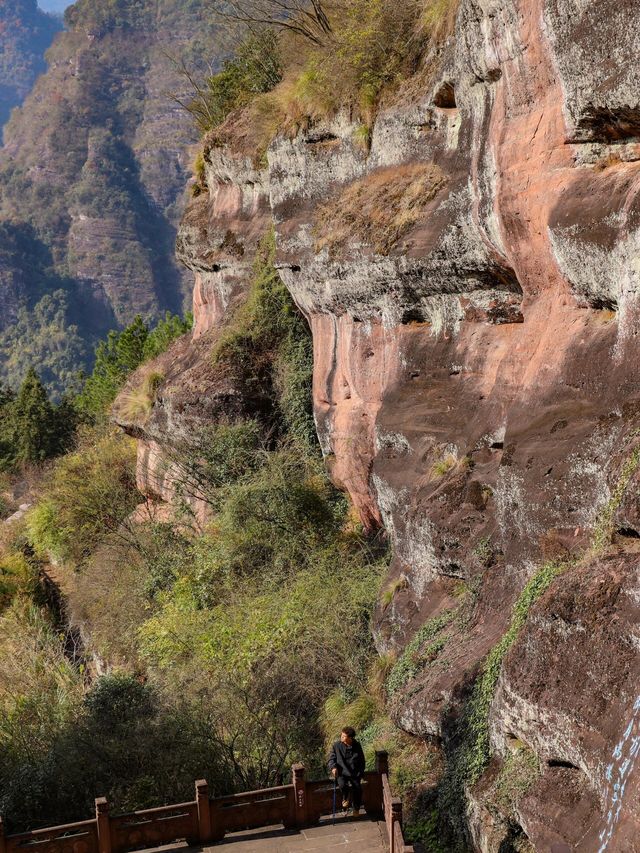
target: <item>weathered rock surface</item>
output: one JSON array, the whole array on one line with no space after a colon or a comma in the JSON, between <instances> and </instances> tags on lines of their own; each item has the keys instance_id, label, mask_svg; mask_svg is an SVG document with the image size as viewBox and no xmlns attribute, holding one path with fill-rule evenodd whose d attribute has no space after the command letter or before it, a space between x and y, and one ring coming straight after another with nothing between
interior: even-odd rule
<instances>
[{"instance_id":1,"label":"weathered rock surface","mask_svg":"<svg viewBox=\"0 0 640 853\"><path fill-rule=\"evenodd\" d=\"M529 578L549 559L569 564L532 611L523 632L505 659L489 718L495 771L514 737L538 754L544 772L518 804L515 831L541 851L640 850L640 773L635 762L640 743L638 614L639 516L637 434L640 424L638 360L640 185L638 26L631 4L607 0L461 0L455 38L445 48L440 78L409 105L388 105L377 118L368 152L356 143L356 126L346 115L270 145L266 173L228 148L208 153L208 195L191 206L179 235L179 256L199 275L194 298L197 342L189 351L192 365L242 294L253 245L268 223L267 196L276 230L280 273L312 327L315 353L314 402L320 440L335 482L349 492L367 526L385 525L394 544L393 601L378 611L375 629L380 651L400 651L429 618L456 610L437 651L391 704L397 720L408 732L447 740L451 712L462 702L485 657L509 627L512 607ZM172 416L190 373L157 402L143 436L139 479L143 485L171 438L162 419L181 430ZM472 790L468 842L482 851L503 849L504 833ZM360 206L375 195L379 208L388 211L390 231L361 215ZM193 383L194 397L217 395ZM408 214L402 200L418 186ZM614 549L608 548L609 533L618 530Z\"/></svg>"},{"instance_id":2,"label":"weathered rock surface","mask_svg":"<svg viewBox=\"0 0 640 853\"><path fill-rule=\"evenodd\" d=\"M116 403L114 415L120 424L138 439L138 486L142 492L171 502L179 489L199 517L206 518L206 509L196 488L184 488L185 474L176 463L176 457L196 441L206 427L217 422L229 422L251 415L259 404L251 399L233 375L213 364L211 353L233 311L247 295L252 267L259 241L270 227L270 210L268 198L268 177L265 170L256 169L250 159L213 148L208 155L205 173L207 191L190 202L183 218L177 244L177 257L196 275L193 299L194 324L192 340L181 339L160 359L136 372ZM142 383L150 369L161 374L162 384L150 413L142 422L127 417L127 394Z\"/></svg>"}]
</instances>

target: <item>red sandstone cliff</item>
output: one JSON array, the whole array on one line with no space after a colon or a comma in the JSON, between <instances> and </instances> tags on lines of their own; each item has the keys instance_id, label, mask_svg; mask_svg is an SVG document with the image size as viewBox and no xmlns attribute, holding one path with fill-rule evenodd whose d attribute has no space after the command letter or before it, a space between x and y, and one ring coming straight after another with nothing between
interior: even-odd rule
<instances>
[{"instance_id":1,"label":"red sandstone cliff","mask_svg":"<svg viewBox=\"0 0 640 853\"><path fill-rule=\"evenodd\" d=\"M206 160L207 193L191 203L179 239L179 257L196 272L194 344L167 354L163 391L140 435L140 485L168 500L172 494L163 449L197 419L216 418L216 408L247 405L212 375L205 356L232 306L242 298L255 245L271 220L276 226L280 274L312 327L315 353L314 400L319 437L335 482L349 492L366 525L385 524L395 548L390 580L399 579L392 602L376 614L378 649L402 649L426 620L456 606L461 582L474 594L471 616L451 624L437 658L392 700L397 723L413 734L449 741L452 722L484 658L508 628L512 606L528 580L549 560L570 560L570 565L532 609L524 629L504 660L489 719L493 765L468 793L470 830L477 850L501 850L506 824L489 804L491 782L514 742L523 743L541 759L543 771L510 818L537 851L640 851L640 724L638 631L640 506L636 471L640 423L640 383L637 377L640 267L640 67L637 62L638 26L634 0L463 0L439 82L407 105L387 108L376 120L369 152L354 143L354 127L345 115L291 139L278 137L268 150L269 167L258 172L241 152L213 148ZM394 217L408 192L416 199L393 237L362 217L363 228L346 228L368 199ZM593 542L603 525L615 532L612 549Z\"/></svg>"}]
</instances>

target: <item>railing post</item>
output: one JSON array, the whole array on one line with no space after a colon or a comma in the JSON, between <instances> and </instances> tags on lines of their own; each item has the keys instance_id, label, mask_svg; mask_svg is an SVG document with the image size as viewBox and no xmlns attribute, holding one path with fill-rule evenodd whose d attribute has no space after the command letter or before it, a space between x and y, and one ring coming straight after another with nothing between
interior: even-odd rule
<instances>
[{"instance_id":1,"label":"railing post","mask_svg":"<svg viewBox=\"0 0 640 853\"><path fill-rule=\"evenodd\" d=\"M199 842L204 843L212 841L212 834L211 813L208 784L206 780L199 780L195 783L198 824Z\"/></svg>"},{"instance_id":2,"label":"railing post","mask_svg":"<svg viewBox=\"0 0 640 853\"><path fill-rule=\"evenodd\" d=\"M305 826L308 822L308 809L305 773L304 765L300 764L295 764L292 768L292 778L294 790L295 814L295 821L297 826Z\"/></svg>"},{"instance_id":3,"label":"railing post","mask_svg":"<svg viewBox=\"0 0 640 853\"><path fill-rule=\"evenodd\" d=\"M98 849L99 853L112 853L111 833L110 828L109 806L106 798L103 797L95 799L96 818L98 841Z\"/></svg>"},{"instance_id":4,"label":"railing post","mask_svg":"<svg viewBox=\"0 0 640 853\"><path fill-rule=\"evenodd\" d=\"M376 751L375 756L375 766L376 772L380 775L388 775L389 771L389 757L387 751Z\"/></svg>"},{"instance_id":5,"label":"railing post","mask_svg":"<svg viewBox=\"0 0 640 853\"><path fill-rule=\"evenodd\" d=\"M390 853L403 853L400 851L396 850L395 839L396 835L395 830L395 826L399 823L402 827L402 801L400 798L394 797L391 801L390 841Z\"/></svg>"},{"instance_id":6,"label":"railing post","mask_svg":"<svg viewBox=\"0 0 640 853\"><path fill-rule=\"evenodd\" d=\"M388 752L384 751L376 751L375 756L375 776L373 780L372 791L371 796L374 801L371 806L378 811L378 813L386 817L385 810L383 776L388 778L389 768Z\"/></svg>"},{"instance_id":7,"label":"railing post","mask_svg":"<svg viewBox=\"0 0 640 853\"><path fill-rule=\"evenodd\" d=\"M6 853L7 847L5 832L4 823L2 818L0 815L0 853Z\"/></svg>"}]
</instances>

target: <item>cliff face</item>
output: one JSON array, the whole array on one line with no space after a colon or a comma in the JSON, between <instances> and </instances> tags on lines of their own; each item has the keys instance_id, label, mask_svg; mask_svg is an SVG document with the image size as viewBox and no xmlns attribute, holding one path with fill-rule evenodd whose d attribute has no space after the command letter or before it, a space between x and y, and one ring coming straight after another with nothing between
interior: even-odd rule
<instances>
[{"instance_id":1,"label":"cliff face","mask_svg":"<svg viewBox=\"0 0 640 853\"><path fill-rule=\"evenodd\" d=\"M87 345L106 330L129 323L137 312L151 319L166 310L181 311L188 288L183 269L175 263L173 248L191 162L189 146L197 138L186 114L170 96L189 99L188 86L178 69L183 60L192 68L205 58L215 61L218 39L205 3L155 2L134 3L78 0L67 12L68 30L60 35L48 56L49 67L5 129L5 145L0 151L0 217L31 247L19 260L2 272L2 300L15 309L0 320L0 345L9 345L10 357L3 365L3 379L18 382L25 367L19 350L6 341L8 323L22 311L24 334L30 348L41 347L39 363L47 360L46 342L51 330L38 323L40 298L57 292L68 325L77 324ZM13 282L35 277L30 259L48 254L46 279L39 290L31 286L19 293ZM54 365L44 378L53 386L64 386L64 368ZM82 359L76 359L75 368L83 366ZM63 346L58 350L69 360Z\"/></svg>"},{"instance_id":2,"label":"cliff face","mask_svg":"<svg viewBox=\"0 0 640 853\"><path fill-rule=\"evenodd\" d=\"M0 5L0 128L6 123L13 108L21 103L30 91L37 76L45 71L44 53L52 43L54 37L62 28L61 21L43 12L38 8L37 0L1 0Z\"/></svg>"},{"instance_id":3,"label":"cliff face","mask_svg":"<svg viewBox=\"0 0 640 853\"><path fill-rule=\"evenodd\" d=\"M640 505L638 487L640 392L638 377L640 206L640 72L634 58L640 37L631 0L615 4L607 0L461 0L456 29L435 85L407 103L388 107L377 117L368 151L357 143L356 126L344 115L290 139L278 137L269 148L267 169L258 172L239 151L214 149L207 156L207 193L191 205L180 232L178 256L197 273L195 343L171 355L173 369L141 437L140 484L168 499L172 492L158 465L190 408L209 419L234 393L206 383L209 346L244 288L252 251L270 218L276 226L280 273L311 325L315 347L314 398L318 432L334 481L349 492L366 525L384 524L393 542L392 600L377 612L375 630L379 651L401 653L421 626L438 616L443 626L438 643L394 694L391 707L398 724L415 735L439 739L450 757L460 736L460 716L483 661L522 610L522 591L542 566L554 566L555 582L529 609L522 629L505 648L487 723L493 760L480 779L465 786L467 839L478 850L499 850L507 838L526 837L535 850L633 851L640 835L640 777L636 762L640 732L638 630ZM496 808L492 791L516 744L536 753L541 769L509 815Z\"/></svg>"}]
</instances>

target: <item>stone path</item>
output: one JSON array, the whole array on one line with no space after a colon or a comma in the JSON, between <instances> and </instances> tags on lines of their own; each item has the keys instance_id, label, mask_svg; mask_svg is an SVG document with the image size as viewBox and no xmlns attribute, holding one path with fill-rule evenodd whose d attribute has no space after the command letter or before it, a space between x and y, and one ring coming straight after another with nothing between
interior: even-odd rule
<instances>
[{"instance_id":1,"label":"stone path","mask_svg":"<svg viewBox=\"0 0 640 853\"><path fill-rule=\"evenodd\" d=\"M316 826L301 831L276 829L271 831L263 829L226 836L225 840L207 849L211 853L222 850L232 853L306 853L311 850L315 853L337 850L347 853L381 853L385 850L381 829L378 823L363 817L353 820L339 818L333 826L330 818L324 819Z\"/></svg>"},{"instance_id":2,"label":"stone path","mask_svg":"<svg viewBox=\"0 0 640 853\"><path fill-rule=\"evenodd\" d=\"M327 851L344 851L344 853L383 853L387 849L383 841L384 825L363 816L357 819L339 818L332 824L331 818L323 818L318 825L304 830L285 830L281 827L270 827L236 833L227 835L224 840L213 845L201 848L175 847L158 849L164 853L176 853L180 850L189 853L251 853L327 853Z\"/></svg>"}]
</instances>

